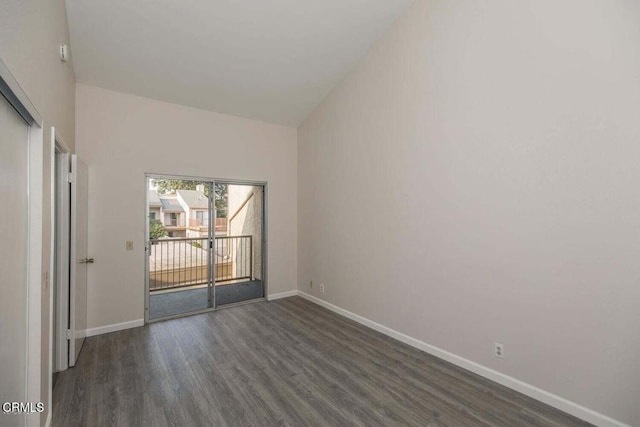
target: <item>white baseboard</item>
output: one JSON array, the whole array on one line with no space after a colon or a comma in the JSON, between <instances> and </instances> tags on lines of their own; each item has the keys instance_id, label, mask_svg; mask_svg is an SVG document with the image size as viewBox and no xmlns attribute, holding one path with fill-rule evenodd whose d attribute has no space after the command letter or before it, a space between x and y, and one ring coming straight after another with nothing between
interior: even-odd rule
<instances>
[{"instance_id":1,"label":"white baseboard","mask_svg":"<svg viewBox=\"0 0 640 427\"><path fill-rule=\"evenodd\" d=\"M283 298L285 298L298 295L298 291L296 290L292 290L294 291L289 291L278 293L268 295L267 298L268 301L271 301Z\"/></svg>"},{"instance_id":2,"label":"white baseboard","mask_svg":"<svg viewBox=\"0 0 640 427\"><path fill-rule=\"evenodd\" d=\"M87 329L85 332L85 336L88 337L127 329L137 327L144 326L144 319L138 319L131 321L123 322L99 327Z\"/></svg>"},{"instance_id":3,"label":"white baseboard","mask_svg":"<svg viewBox=\"0 0 640 427\"><path fill-rule=\"evenodd\" d=\"M337 306L304 292L298 290L297 295L352 320L420 350L484 377L502 385L517 391L553 407L586 421L601 427L630 427L623 423L573 402L494 370L404 334Z\"/></svg>"}]
</instances>

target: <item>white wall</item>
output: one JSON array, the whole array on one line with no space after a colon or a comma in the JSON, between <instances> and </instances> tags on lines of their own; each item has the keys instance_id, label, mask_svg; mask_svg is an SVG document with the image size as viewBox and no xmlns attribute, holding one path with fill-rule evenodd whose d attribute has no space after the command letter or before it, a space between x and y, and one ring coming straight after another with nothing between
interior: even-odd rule
<instances>
[{"instance_id":1,"label":"white wall","mask_svg":"<svg viewBox=\"0 0 640 427\"><path fill-rule=\"evenodd\" d=\"M42 160L43 192L42 205L42 277L50 277L49 270L51 229L50 225L51 199L50 164L50 128L54 126L58 134L73 152L74 145L75 79L72 64L61 62L59 58L59 43L69 43L66 13L64 0L1 0L0 5L0 56L43 118L43 131L37 135L43 141L38 141L39 145L44 147L41 153L31 153ZM41 398L47 408L39 419L43 426L49 413L49 393L50 367L49 358L50 310L51 294L48 281L43 280L41 296L41 349L41 376L40 380ZM37 420L38 416L30 416L30 420Z\"/></svg>"},{"instance_id":2,"label":"white wall","mask_svg":"<svg viewBox=\"0 0 640 427\"><path fill-rule=\"evenodd\" d=\"M299 289L391 328L632 425L640 425L640 191L640 116L640 1L474 1L418 0L340 85L299 128L298 198ZM494 341L505 344L505 359L496 359L492 353ZM327 285L325 295L309 289L309 280Z\"/></svg>"},{"instance_id":3,"label":"white wall","mask_svg":"<svg viewBox=\"0 0 640 427\"><path fill-rule=\"evenodd\" d=\"M268 181L268 278L269 294L295 290L297 274L297 237L296 228L297 208L296 133L295 129L165 103L88 86L77 85L77 152L89 166L89 254L97 260L89 269L88 300L89 328L142 319L144 314L144 231L145 217L144 194L144 173L156 173L264 181ZM126 240L134 240L134 251L126 251Z\"/></svg>"}]
</instances>

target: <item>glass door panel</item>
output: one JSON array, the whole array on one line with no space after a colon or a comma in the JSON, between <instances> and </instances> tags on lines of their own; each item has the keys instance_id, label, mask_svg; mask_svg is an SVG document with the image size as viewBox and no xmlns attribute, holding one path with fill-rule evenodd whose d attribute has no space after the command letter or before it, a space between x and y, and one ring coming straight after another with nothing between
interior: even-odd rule
<instances>
[{"instance_id":1,"label":"glass door panel","mask_svg":"<svg viewBox=\"0 0 640 427\"><path fill-rule=\"evenodd\" d=\"M155 320L205 310L214 307L211 289L213 278L209 218L212 207L208 200L212 184L193 180L158 178L149 178L147 188L147 206L148 228L147 256L148 306L148 320Z\"/></svg>"},{"instance_id":2,"label":"glass door panel","mask_svg":"<svg viewBox=\"0 0 640 427\"><path fill-rule=\"evenodd\" d=\"M215 251L215 297L217 306L236 303L264 297L263 264L262 250L264 231L264 185L245 185L216 182L216 198Z\"/></svg>"}]
</instances>

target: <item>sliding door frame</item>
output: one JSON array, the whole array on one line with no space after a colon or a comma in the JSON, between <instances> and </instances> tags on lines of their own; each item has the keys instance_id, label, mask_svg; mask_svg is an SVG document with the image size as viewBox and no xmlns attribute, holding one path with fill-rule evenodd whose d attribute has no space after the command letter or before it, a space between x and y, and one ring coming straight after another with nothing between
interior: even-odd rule
<instances>
[{"instance_id":1,"label":"sliding door frame","mask_svg":"<svg viewBox=\"0 0 640 427\"><path fill-rule=\"evenodd\" d=\"M208 236L207 243L209 246L207 271L208 269L208 302L211 308L216 309L215 290L215 275L216 267L215 263L216 259L215 246L215 222L217 215L215 207L215 182L209 181L207 185L209 189L209 195L213 197L208 197Z\"/></svg>"},{"instance_id":2,"label":"sliding door frame","mask_svg":"<svg viewBox=\"0 0 640 427\"><path fill-rule=\"evenodd\" d=\"M0 103L3 97L13 107L26 123L28 130L27 140L22 142L27 145L27 162L26 166L27 182L27 234L25 238L25 259L26 273L23 285L26 293L25 309L26 325L24 341L26 354L24 377L25 385L24 402L37 402L41 400L41 388L42 306L42 285L48 286L48 276L43 277L43 262L42 258L43 242L43 208L44 176L43 165L44 133L42 117L0 56ZM28 426L40 424L40 413L25 417Z\"/></svg>"},{"instance_id":3,"label":"sliding door frame","mask_svg":"<svg viewBox=\"0 0 640 427\"><path fill-rule=\"evenodd\" d=\"M268 269L267 250L268 240L267 213L268 181L263 181L191 176L154 173L144 173L144 234L143 238L145 262L144 275L144 320L145 324L209 312L244 304L267 300L268 290ZM149 275L150 271L149 258L149 220L148 215L149 183L151 179L173 179L200 182L210 186L211 194L215 194L215 184L262 186L263 190L262 213L262 248L261 252L262 268L263 297L217 307L215 299L215 267L216 255L213 250L209 250L209 278L211 285L208 290L211 306L205 309L154 319L149 319L149 304L150 290ZM214 197L209 198L210 211L214 215L210 215L209 226L209 240L215 243L215 220L217 216Z\"/></svg>"}]
</instances>

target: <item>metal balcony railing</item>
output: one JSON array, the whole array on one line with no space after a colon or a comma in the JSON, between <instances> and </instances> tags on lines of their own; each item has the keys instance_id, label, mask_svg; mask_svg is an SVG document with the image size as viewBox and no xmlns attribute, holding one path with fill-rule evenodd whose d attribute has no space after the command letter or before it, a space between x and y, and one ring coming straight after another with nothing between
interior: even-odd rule
<instances>
[{"instance_id":1,"label":"metal balcony railing","mask_svg":"<svg viewBox=\"0 0 640 427\"><path fill-rule=\"evenodd\" d=\"M214 284L222 284L226 282L253 279L253 247L252 236L222 236L215 238L212 243L208 238L185 238L155 239L150 241L149 258L149 289L153 291L200 285L209 283L210 260L209 253L211 244L213 251L214 268L212 270Z\"/></svg>"}]
</instances>

